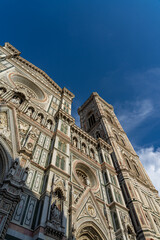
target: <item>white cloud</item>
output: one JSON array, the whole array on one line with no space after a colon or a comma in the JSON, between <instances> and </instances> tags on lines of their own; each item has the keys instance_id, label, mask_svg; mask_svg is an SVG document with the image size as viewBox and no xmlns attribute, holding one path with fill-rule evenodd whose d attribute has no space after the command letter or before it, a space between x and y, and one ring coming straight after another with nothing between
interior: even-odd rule
<instances>
[{"instance_id":1,"label":"white cloud","mask_svg":"<svg viewBox=\"0 0 160 240\"><path fill-rule=\"evenodd\" d=\"M119 106L115 107L118 109L118 118L120 122L124 128L126 132L128 132L134 129L139 125L147 118L153 113L154 108L152 103L150 99L146 99L144 100L132 102L127 102L123 105L125 106Z\"/></svg>"},{"instance_id":2,"label":"white cloud","mask_svg":"<svg viewBox=\"0 0 160 240\"><path fill-rule=\"evenodd\" d=\"M152 182L155 187L159 192L160 194L160 148L157 148L155 151L154 147L151 147L147 148L143 148L141 149L137 152L143 165L149 176Z\"/></svg>"}]
</instances>

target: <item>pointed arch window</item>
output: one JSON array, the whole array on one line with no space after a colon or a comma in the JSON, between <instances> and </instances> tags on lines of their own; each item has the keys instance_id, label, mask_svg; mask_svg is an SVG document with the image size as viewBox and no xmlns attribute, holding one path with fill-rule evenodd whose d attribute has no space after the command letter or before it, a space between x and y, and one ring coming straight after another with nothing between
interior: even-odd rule
<instances>
[{"instance_id":1,"label":"pointed arch window","mask_svg":"<svg viewBox=\"0 0 160 240\"><path fill-rule=\"evenodd\" d=\"M99 131L97 131L96 134L96 139L100 138L101 136Z\"/></svg>"},{"instance_id":2,"label":"pointed arch window","mask_svg":"<svg viewBox=\"0 0 160 240\"><path fill-rule=\"evenodd\" d=\"M95 122L95 117L93 113L88 119L90 129L93 125L94 125L96 121Z\"/></svg>"}]
</instances>

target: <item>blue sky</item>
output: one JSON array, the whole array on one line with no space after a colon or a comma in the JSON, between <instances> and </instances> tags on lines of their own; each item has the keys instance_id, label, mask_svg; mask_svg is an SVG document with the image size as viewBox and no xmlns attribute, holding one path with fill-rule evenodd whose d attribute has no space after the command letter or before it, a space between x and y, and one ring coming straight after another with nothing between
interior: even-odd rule
<instances>
[{"instance_id":1,"label":"blue sky","mask_svg":"<svg viewBox=\"0 0 160 240\"><path fill-rule=\"evenodd\" d=\"M100 96L113 105L121 123L129 138L139 154L144 165L159 191L160 187L156 184L160 171L160 146L159 142L160 138L160 110L160 11L160 0L136 0L132 1L124 0L100 0L67 0L51 1L33 0L22 1L14 0L1 0L1 40L0 44L4 45L5 42L9 42L22 52L22 56L46 72L57 83L62 87L66 87L76 95L73 105L73 114L78 124L78 119L76 113L77 108L86 100L93 91L98 92Z\"/></svg>"}]
</instances>

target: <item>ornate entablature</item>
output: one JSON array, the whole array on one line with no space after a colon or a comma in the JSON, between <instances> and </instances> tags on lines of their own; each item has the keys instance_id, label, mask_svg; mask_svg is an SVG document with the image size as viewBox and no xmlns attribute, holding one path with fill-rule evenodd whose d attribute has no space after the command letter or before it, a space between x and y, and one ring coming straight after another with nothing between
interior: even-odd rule
<instances>
[{"instance_id":1,"label":"ornate entablature","mask_svg":"<svg viewBox=\"0 0 160 240\"><path fill-rule=\"evenodd\" d=\"M141 163L118 120L111 105L104 100L96 93L92 93L88 100L79 108L81 127L76 126L75 120L71 115L72 102L74 95L68 89L59 87L47 74L20 56L20 52L7 42L4 47L0 47L0 239L37 239L46 239L101 240L106 240L151 239L158 239L160 232L160 199Z\"/></svg>"}]
</instances>

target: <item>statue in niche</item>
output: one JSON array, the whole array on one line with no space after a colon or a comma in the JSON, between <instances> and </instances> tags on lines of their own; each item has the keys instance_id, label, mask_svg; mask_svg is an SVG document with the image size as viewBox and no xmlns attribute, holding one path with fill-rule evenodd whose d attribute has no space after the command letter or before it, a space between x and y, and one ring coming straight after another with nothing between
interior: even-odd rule
<instances>
[{"instance_id":1,"label":"statue in niche","mask_svg":"<svg viewBox=\"0 0 160 240\"><path fill-rule=\"evenodd\" d=\"M1 95L6 92L5 88L0 88L0 95Z\"/></svg>"},{"instance_id":2,"label":"statue in niche","mask_svg":"<svg viewBox=\"0 0 160 240\"><path fill-rule=\"evenodd\" d=\"M11 100L11 102L17 105L18 106L22 103L22 99L17 95L15 95Z\"/></svg>"},{"instance_id":3,"label":"statue in niche","mask_svg":"<svg viewBox=\"0 0 160 240\"><path fill-rule=\"evenodd\" d=\"M43 116L42 114L38 114L37 118L37 122L40 123L42 122Z\"/></svg>"},{"instance_id":4,"label":"statue in niche","mask_svg":"<svg viewBox=\"0 0 160 240\"><path fill-rule=\"evenodd\" d=\"M18 160L15 160L12 165L9 171L7 176L10 177L14 176L14 175L19 164L18 165Z\"/></svg>"},{"instance_id":5,"label":"statue in niche","mask_svg":"<svg viewBox=\"0 0 160 240\"><path fill-rule=\"evenodd\" d=\"M87 175L86 180L86 185L89 186L90 186L90 181Z\"/></svg>"},{"instance_id":6,"label":"statue in niche","mask_svg":"<svg viewBox=\"0 0 160 240\"><path fill-rule=\"evenodd\" d=\"M51 206L50 219L52 223L56 223L55 222L60 224L61 220L61 212L59 208L57 206L57 201L55 200Z\"/></svg>"},{"instance_id":7,"label":"statue in niche","mask_svg":"<svg viewBox=\"0 0 160 240\"><path fill-rule=\"evenodd\" d=\"M23 177L22 180L24 183L27 179L29 170L29 167L26 167L24 171Z\"/></svg>"},{"instance_id":8,"label":"statue in niche","mask_svg":"<svg viewBox=\"0 0 160 240\"><path fill-rule=\"evenodd\" d=\"M73 141L73 146L77 147L78 144L76 143L78 142L76 138L74 136Z\"/></svg>"},{"instance_id":9,"label":"statue in niche","mask_svg":"<svg viewBox=\"0 0 160 240\"><path fill-rule=\"evenodd\" d=\"M29 107L26 112L26 115L30 117L32 117L33 112L34 112L33 108Z\"/></svg>"},{"instance_id":10,"label":"statue in niche","mask_svg":"<svg viewBox=\"0 0 160 240\"><path fill-rule=\"evenodd\" d=\"M48 127L46 128L50 130L52 126L52 122L53 121L49 120L48 119L47 123L46 127Z\"/></svg>"}]
</instances>

